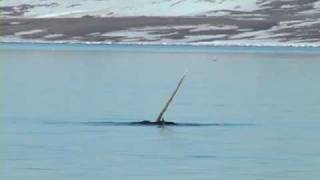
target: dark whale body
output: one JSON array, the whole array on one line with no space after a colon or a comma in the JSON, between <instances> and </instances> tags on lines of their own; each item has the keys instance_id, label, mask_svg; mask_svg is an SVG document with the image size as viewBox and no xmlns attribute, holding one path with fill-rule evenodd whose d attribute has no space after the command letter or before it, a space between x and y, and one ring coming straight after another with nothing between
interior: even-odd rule
<instances>
[{"instance_id":1,"label":"dark whale body","mask_svg":"<svg viewBox=\"0 0 320 180\"><path fill-rule=\"evenodd\" d=\"M137 125L143 125L150 126L154 125L158 126L169 125L177 125L176 123L168 121L151 121L143 120L145 121L133 122L130 124Z\"/></svg>"}]
</instances>

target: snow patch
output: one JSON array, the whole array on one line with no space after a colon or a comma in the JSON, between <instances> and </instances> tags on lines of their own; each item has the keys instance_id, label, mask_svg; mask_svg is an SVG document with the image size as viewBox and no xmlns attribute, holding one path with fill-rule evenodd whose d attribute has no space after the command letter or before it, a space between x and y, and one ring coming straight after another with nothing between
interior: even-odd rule
<instances>
[{"instance_id":1,"label":"snow patch","mask_svg":"<svg viewBox=\"0 0 320 180\"><path fill-rule=\"evenodd\" d=\"M287 5L282 5L281 8L284 9L288 9L296 7L294 6L296 5L292 5L286 4Z\"/></svg>"},{"instance_id":2,"label":"snow patch","mask_svg":"<svg viewBox=\"0 0 320 180\"><path fill-rule=\"evenodd\" d=\"M49 34L45 36L42 38L48 39L57 38L65 36L62 34Z\"/></svg>"},{"instance_id":3,"label":"snow patch","mask_svg":"<svg viewBox=\"0 0 320 180\"><path fill-rule=\"evenodd\" d=\"M143 32L145 31L137 31L131 30L133 31L127 30L129 31L118 31L110 32L102 34L102 36L109 37L121 37L130 38L128 39L134 38L147 37L148 33L147 31Z\"/></svg>"},{"instance_id":4,"label":"snow patch","mask_svg":"<svg viewBox=\"0 0 320 180\"><path fill-rule=\"evenodd\" d=\"M211 39L218 39L223 38L228 36L224 34L220 34L218 35L199 35L189 36L191 35L185 36L185 42L191 43L194 42L202 41L206 41L206 40L210 42L211 41L215 41Z\"/></svg>"},{"instance_id":5,"label":"snow patch","mask_svg":"<svg viewBox=\"0 0 320 180\"><path fill-rule=\"evenodd\" d=\"M13 21L13 22L8 23L11 25L18 25L22 23L20 22Z\"/></svg>"},{"instance_id":6,"label":"snow patch","mask_svg":"<svg viewBox=\"0 0 320 180\"><path fill-rule=\"evenodd\" d=\"M158 30L158 28L156 29L151 30L151 27L146 29L140 28L142 29L134 28L130 29L121 31L117 31L109 32L101 34L101 36L113 38L122 38L123 41L127 41L138 40L144 39L148 41L158 40L162 38L163 37L172 35L176 34L176 32L163 34L158 34L153 30Z\"/></svg>"},{"instance_id":7,"label":"snow patch","mask_svg":"<svg viewBox=\"0 0 320 180\"><path fill-rule=\"evenodd\" d=\"M318 1L314 3L314 9L320 9L320 1Z\"/></svg>"},{"instance_id":8,"label":"snow patch","mask_svg":"<svg viewBox=\"0 0 320 180\"><path fill-rule=\"evenodd\" d=\"M101 32L92 32L94 33L89 33L88 36L101 36Z\"/></svg>"},{"instance_id":9,"label":"snow patch","mask_svg":"<svg viewBox=\"0 0 320 180\"><path fill-rule=\"evenodd\" d=\"M279 27L282 29L285 28L300 28L312 26L318 24L320 24L320 21L308 20L304 20L306 21L283 21L279 23Z\"/></svg>"},{"instance_id":10,"label":"snow patch","mask_svg":"<svg viewBox=\"0 0 320 180\"><path fill-rule=\"evenodd\" d=\"M318 2L314 2L313 7L313 9L307 10L300 12L300 14L304 14L308 15L312 14L316 14L320 13L320 1L316 1Z\"/></svg>"},{"instance_id":11,"label":"snow patch","mask_svg":"<svg viewBox=\"0 0 320 180\"><path fill-rule=\"evenodd\" d=\"M208 24L202 24L204 25L193 26L194 29L191 29L190 32L206 31L219 30L233 30L238 28L238 26L232 25L225 25L215 26Z\"/></svg>"},{"instance_id":12,"label":"snow patch","mask_svg":"<svg viewBox=\"0 0 320 180\"><path fill-rule=\"evenodd\" d=\"M37 17L41 18L46 17L79 17L89 15L102 17L117 16L181 16L205 14L206 12L210 12L215 16L214 12L223 11L246 11L250 12L259 8L256 3L257 0L245 0L247 1L239 0L120 0L76 0L24 0L22 3L21 0L6 0L0 4L0 7L9 6L17 7L22 4L31 5L30 10L26 11L23 16L30 17ZM54 3L54 7L49 5Z\"/></svg>"},{"instance_id":13,"label":"snow patch","mask_svg":"<svg viewBox=\"0 0 320 180\"><path fill-rule=\"evenodd\" d=\"M32 30L26 31L16 32L15 35L18 36L28 35L35 34L47 31L43 29L34 29Z\"/></svg>"}]
</instances>

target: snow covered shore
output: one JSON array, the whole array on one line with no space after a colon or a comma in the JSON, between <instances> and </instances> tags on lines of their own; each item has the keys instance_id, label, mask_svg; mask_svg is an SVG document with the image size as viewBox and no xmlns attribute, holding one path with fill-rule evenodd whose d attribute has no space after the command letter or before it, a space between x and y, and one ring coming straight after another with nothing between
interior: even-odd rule
<instances>
[{"instance_id":1,"label":"snow covered shore","mask_svg":"<svg viewBox=\"0 0 320 180\"><path fill-rule=\"evenodd\" d=\"M5 42L21 41L48 42L111 43L140 44L168 44L221 45L268 45L291 46L318 46L320 41L320 0L197 0L94 0L90 1L82 0L26 0L22 1L14 0L8 0L0 3L0 23L1 27L0 36L0 41Z\"/></svg>"}]
</instances>

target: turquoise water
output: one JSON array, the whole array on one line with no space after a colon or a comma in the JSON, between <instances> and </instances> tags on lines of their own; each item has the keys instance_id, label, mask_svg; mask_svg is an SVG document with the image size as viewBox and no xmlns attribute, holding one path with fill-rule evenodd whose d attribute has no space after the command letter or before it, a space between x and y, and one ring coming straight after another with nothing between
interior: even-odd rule
<instances>
[{"instance_id":1,"label":"turquoise water","mask_svg":"<svg viewBox=\"0 0 320 180\"><path fill-rule=\"evenodd\" d=\"M270 179L288 180L315 179L320 177L320 146L318 142L320 135L320 70L320 48L228 47L155 46L100 45L1 44L1 99L0 104L2 120L1 141L1 177L8 180L29 179L67 179L138 179L210 180L217 179L261 180ZM162 128L150 126L131 126L124 123L146 120L154 120L174 89L186 68L188 75L165 118L179 123L218 124L213 126L173 126ZM123 123L119 126L111 123Z\"/></svg>"}]
</instances>

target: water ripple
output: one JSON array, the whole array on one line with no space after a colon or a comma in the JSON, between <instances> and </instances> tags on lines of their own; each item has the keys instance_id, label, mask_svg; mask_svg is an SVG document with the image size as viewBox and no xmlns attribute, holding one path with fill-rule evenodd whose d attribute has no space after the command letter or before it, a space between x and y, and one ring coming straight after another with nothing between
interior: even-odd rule
<instances>
[{"instance_id":1,"label":"water ripple","mask_svg":"<svg viewBox=\"0 0 320 180\"><path fill-rule=\"evenodd\" d=\"M96 122L82 122L82 124L90 126L161 126L162 124L157 123L150 121L145 121L127 122L121 122L103 121L100 121ZM254 124L244 123L179 123L169 122L165 122L164 126L169 126L188 127L199 127L216 126L231 127L246 126L250 126Z\"/></svg>"}]
</instances>

